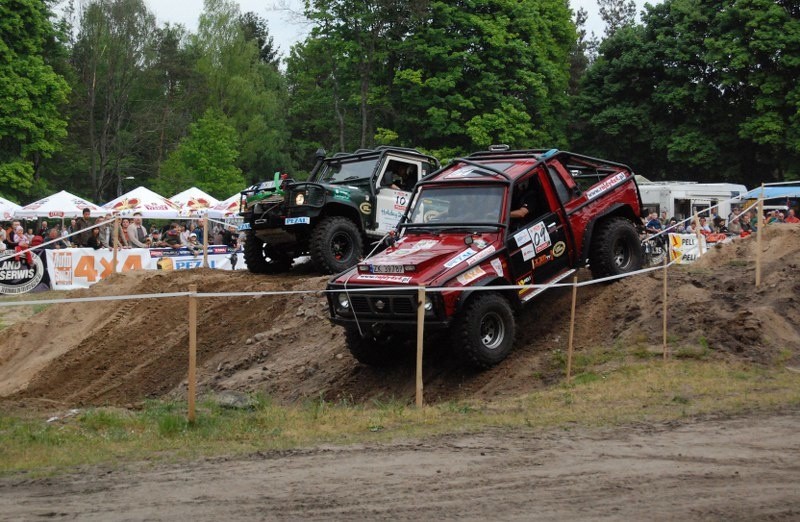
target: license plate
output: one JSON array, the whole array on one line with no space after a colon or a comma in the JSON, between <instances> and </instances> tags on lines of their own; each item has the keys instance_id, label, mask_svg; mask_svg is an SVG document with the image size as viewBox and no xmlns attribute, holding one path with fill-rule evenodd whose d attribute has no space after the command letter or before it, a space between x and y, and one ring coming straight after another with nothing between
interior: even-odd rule
<instances>
[{"instance_id":1,"label":"license plate","mask_svg":"<svg viewBox=\"0 0 800 522\"><path fill-rule=\"evenodd\" d=\"M404 273L404 269L403 265L393 265L371 265L371 272L377 274L391 274Z\"/></svg>"},{"instance_id":2,"label":"license plate","mask_svg":"<svg viewBox=\"0 0 800 522\"><path fill-rule=\"evenodd\" d=\"M285 225L304 224L310 224L310 217L296 217L292 218L285 218Z\"/></svg>"}]
</instances>

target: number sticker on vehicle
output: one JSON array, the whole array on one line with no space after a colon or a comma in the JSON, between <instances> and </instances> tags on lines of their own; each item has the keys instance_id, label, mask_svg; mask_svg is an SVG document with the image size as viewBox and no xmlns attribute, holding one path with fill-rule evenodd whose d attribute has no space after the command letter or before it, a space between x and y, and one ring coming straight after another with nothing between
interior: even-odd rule
<instances>
[{"instance_id":1,"label":"number sticker on vehicle","mask_svg":"<svg viewBox=\"0 0 800 522\"><path fill-rule=\"evenodd\" d=\"M293 218L285 218L285 225L304 224L310 224L310 217L297 217Z\"/></svg>"},{"instance_id":2,"label":"number sticker on vehicle","mask_svg":"<svg viewBox=\"0 0 800 522\"><path fill-rule=\"evenodd\" d=\"M387 274L404 273L404 266L397 264L386 264L382 265L370 265L370 271L375 274Z\"/></svg>"}]
</instances>

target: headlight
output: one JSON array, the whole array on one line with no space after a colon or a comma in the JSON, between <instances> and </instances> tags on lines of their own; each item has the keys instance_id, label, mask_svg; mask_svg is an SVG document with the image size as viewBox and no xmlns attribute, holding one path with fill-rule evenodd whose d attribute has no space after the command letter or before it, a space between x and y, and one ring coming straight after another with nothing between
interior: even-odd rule
<instances>
[{"instance_id":1,"label":"headlight","mask_svg":"<svg viewBox=\"0 0 800 522\"><path fill-rule=\"evenodd\" d=\"M305 198L305 197L304 193L300 192L299 192L295 195L294 204L299 206L304 204Z\"/></svg>"},{"instance_id":2,"label":"headlight","mask_svg":"<svg viewBox=\"0 0 800 522\"><path fill-rule=\"evenodd\" d=\"M343 309L349 309L350 305L350 302L348 297L346 293L341 293L337 294L337 299L339 306Z\"/></svg>"},{"instance_id":3,"label":"headlight","mask_svg":"<svg viewBox=\"0 0 800 522\"><path fill-rule=\"evenodd\" d=\"M426 311L431 311L433 308L433 303L430 297L426 296L425 298L424 309Z\"/></svg>"}]
</instances>

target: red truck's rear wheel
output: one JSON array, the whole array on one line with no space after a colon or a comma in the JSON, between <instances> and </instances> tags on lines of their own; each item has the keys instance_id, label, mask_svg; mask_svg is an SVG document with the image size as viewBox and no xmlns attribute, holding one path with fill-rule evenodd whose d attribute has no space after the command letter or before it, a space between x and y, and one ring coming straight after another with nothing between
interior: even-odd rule
<instances>
[{"instance_id":1,"label":"red truck's rear wheel","mask_svg":"<svg viewBox=\"0 0 800 522\"><path fill-rule=\"evenodd\" d=\"M598 278L618 275L639 270L642 265L642 251L638 234L634 225L630 220L622 217L614 217L600 223L593 236L590 254L590 266L593 277Z\"/></svg>"}]
</instances>

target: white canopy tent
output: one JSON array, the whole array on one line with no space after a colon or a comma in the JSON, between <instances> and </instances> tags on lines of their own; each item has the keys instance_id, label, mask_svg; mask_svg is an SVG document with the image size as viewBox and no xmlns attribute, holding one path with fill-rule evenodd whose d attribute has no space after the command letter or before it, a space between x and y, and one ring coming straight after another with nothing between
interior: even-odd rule
<instances>
[{"instance_id":1,"label":"white canopy tent","mask_svg":"<svg viewBox=\"0 0 800 522\"><path fill-rule=\"evenodd\" d=\"M216 205L208 211L208 217L216 219L225 219L238 218L241 193L236 193Z\"/></svg>"},{"instance_id":2,"label":"white canopy tent","mask_svg":"<svg viewBox=\"0 0 800 522\"><path fill-rule=\"evenodd\" d=\"M14 217L19 219L54 218L74 218L82 215L83 209L90 208L90 217L102 217L108 214L107 210L66 191L61 191L57 193L24 206L14 212Z\"/></svg>"},{"instance_id":3,"label":"white canopy tent","mask_svg":"<svg viewBox=\"0 0 800 522\"><path fill-rule=\"evenodd\" d=\"M141 213L142 217L146 219L176 219L180 217L180 207L169 199L162 196L142 186L140 186L117 198L103 205L103 208L109 212L124 217L129 217L136 213Z\"/></svg>"},{"instance_id":4,"label":"white canopy tent","mask_svg":"<svg viewBox=\"0 0 800 522\"><path fill-rule=\"evenodd\" d=\"M180 214L185 217L199 217L207 213L213 207L219 203L217 199L196 187L192 187L169 198L174 203L180 207Z\"/></svg>"},{"instance_id":5,"label":"white canopy tent","mask_svg":"<svg viewBox=\"0 0 800 522\"><path fill-rule=\"evenodd\" d=\"M14 213L22 208L21 206L8 200L4 198L0 197L0 220L5 221L10 221L13 219Z\"/></svg>"}]
</instances>

